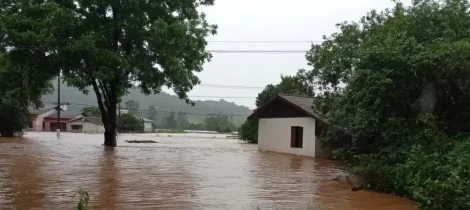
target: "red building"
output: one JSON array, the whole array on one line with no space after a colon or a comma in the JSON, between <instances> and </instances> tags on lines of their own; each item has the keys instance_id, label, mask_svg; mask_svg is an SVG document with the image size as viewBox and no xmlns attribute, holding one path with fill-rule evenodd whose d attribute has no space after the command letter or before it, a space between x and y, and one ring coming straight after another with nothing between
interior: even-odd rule
<instances>
[{"instance_id":1,"label":"red building","mask_svg":"<svg viewBox=\"0 0 470 210\"><path fill-rule=\"evenodd\" d=\"M59 127L59 123L57 123L57 108L56 110L57 105L47 105L39 110L32 111L32 121L30 124L30 129L34 131L56 131ZM64 102L60 104L61 109L60 114L60 123L61 131L66 131L67 129L66 122L80 115L79 111L74 111L68 110L69 103Z\"/></svg>"}]
</instances>

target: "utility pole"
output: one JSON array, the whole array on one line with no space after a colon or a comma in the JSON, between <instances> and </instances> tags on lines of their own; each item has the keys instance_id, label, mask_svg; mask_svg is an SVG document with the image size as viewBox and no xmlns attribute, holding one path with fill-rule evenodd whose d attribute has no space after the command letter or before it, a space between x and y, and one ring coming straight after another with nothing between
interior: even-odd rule
<instances>
[{"instance_id":1,"label":"utility pole","mask_svg":"<svg viewBox=\"0 0 470 210\"><path fill-rule=\"evenodd\" d=\"M60 74L60 70L59 72L57 86L57 93L58 91L57 98L57 121L58 127L56 131L57 131L57 138L60 138L61 125L60 120L60 113L61 109L60 104L61 103L60 100L60 79L61 75Z\"/></svg>"}]
</instances>

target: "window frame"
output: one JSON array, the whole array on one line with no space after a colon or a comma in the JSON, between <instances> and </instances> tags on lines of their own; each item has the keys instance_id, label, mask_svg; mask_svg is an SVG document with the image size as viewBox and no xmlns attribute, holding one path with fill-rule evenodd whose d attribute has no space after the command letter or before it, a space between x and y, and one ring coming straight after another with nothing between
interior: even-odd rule
<instances>
[{"instance_id":1,"label":"window frame","mask_svg":"<svg viewBox=\"0 0 470 210\"><path fill-rule=\"evenodd\" d=\"M293 148L303 148L303 127L301 126L291 126L291 138L290 147Z\"/></svg>"}]
</instances>

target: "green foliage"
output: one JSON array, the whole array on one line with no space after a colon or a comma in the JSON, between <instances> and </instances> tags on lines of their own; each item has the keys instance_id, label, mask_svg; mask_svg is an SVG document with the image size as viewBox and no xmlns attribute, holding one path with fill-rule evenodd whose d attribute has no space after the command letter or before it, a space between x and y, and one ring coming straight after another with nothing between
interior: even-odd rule
<instances>
[{"instance_id":1,"label":"green foliage","mask_svg":"<svg viewBox=\"0 0 470 210\"><path fill-rule=\"evenodd\" d=\"M256 144L258 143L258 121L256 120L247 120L239 127L238 131L240 139L241 139L247 142L247 143Z\"/></svg>"},{"instance_id":2,"label":"green foliage","mask_svg":"<svg viewBox=\"0 0 470 210\"><path fill-rule=\"evenodd\" d=\"M158 120L158 113L156 108L155 105L151 105L151 107L150 105L147 111L147 118L153 121L154 123L155 124Z\"/></svg>"},{"instance_id":3,"label":"green foliage","mask_svg":"<svg viewBox=\"0 0 470 210\"><path fill-rule=\"evenodd\" d=\"M171 112L170 116L166 118L166 127L169 128L176 128L177 123L176 121L175 112Z\"/></svg>"},{"instance_id":4,"label":"green foliage","mask_svg":"<svg viewBox=\"0 0 470 210\"><path fill-rule=\"evenodd\" d=\"M271 84L267 85L263 91L259 93L256 99L256 104L257 108L262 106L271 99L277 95L281 93L285 94L289 94L301 96L312 97L314 96L314 89L312 85L307 81L308 77L306 77L306 70L299 70L295 76L287 76L281 75L281 82L276 85Z\"/></svg>"},{"instance_id":5,"label":"green foliage","mask_svg":"<svg viewBox=\"0 0 470 210\"><path fill-rule=\"evenodd\" d=\"M42 94L47 93L50 89L49 76L43 72L37 72L42 68L29 68L22 66L21 62L17 60L17 52L14 50L8 52L4 49L0 49L0 132L0 136L5 136L10 137L23 134L23 130L26 129L31 119L29 110L38 108L42 105L40 98Z\"/></svg>"},{"instance_id":6,"label":"green foliage","mask_svg":"<svg viewBox=\"0 0 470 210\"><path fill-rule=\"evenodd\" d=\"M296 76L287 76L281 75L281 82L276 85L271 84L267 85L263 91L259 93L256 99L256 104L257 108L259 108L276 96L281 93L285 94L289 94L301 96L312 97L314 96L314 84L310 80L308 72L302 69L297 72ZM258 120L245 120L238 130L240 138L248 143L252 143L256 144L258 140Z\"/></svg>"},{"instance_id":7,"label":"green foliage","mask_svg":"<svg viewBox=\"0 0 470 210\"><path fill-rule=\"evenodd\" d=\"M0 136L7 137L19 136L23 135L23 131L28 125L31 119L27 107L23 109L9 106L5 104L0 104Z\"/></svg>"},{"instance_id":8,"label":"green foliage","mask_svg":"<svg viewBox=\"0 0 470 210\"><path fill-rule=\"evenodd\" d=\"M75 195L73 197L78 196L78 199L77 210L87 210L89 209L88 204L90 199L89 197L89 193L85 190L81 188L79 188L79 189Z\"/></svg>"},{"instance_id":9,"label":"green foliage","mask_svg":"<svg viewBox=\"0 0 470 210\"><path fill-rule=\"evenodd\" d=\"M125 107L129 112L130 113L134 115L137 115L139 111L140 106L139 102L131 100L129 100L124 103Z\"/></svg>"},{"instance_id":10,"label":"green foliage","mask_svg":"<svg viewBox=\"0 0 470 210\"><path fill-rule=\"evenodd\" d=\"M381 12L372 11L357 23L344 22L338 25L339 31L326 38L323 43L313 45L311 50L307 53L307 59L312 69L306 73L310 81L318 85L323 92L316 96L315 107L324 114L331 125L323 139L328 143L342 146L334 153L337 157L346 160L352 167L352 171L364 177L369 187L376 190L408 196L421 202L423 209L470 209L470 197L468 197L468 178L462 175L468 173L468 159L463 151L468 145L468 140L461 140L460 133L468 133L470 129L470 82L470 39L469 1L457 0L443 1L417 0L408 8L399 3L392 9Z\"/></svg>"},{"instance_id":11,"label":"green foliage","mask_svg":"<svg viewBox=\"0 0 470 210\"><path fill-rule=\"evenodd\" d=\"M66 1L44 0L42 1L2 1L0 14L1 32L0 46L16 50L12 59L19 59L25 68L35 68L51 75L56 75L61 70L67 83L87 93L90 86L95 93L105 128L105 146L116 146L116 108L122 97L136 84L141 91L146 94L161 92L162 85L171 88L182 99L189 103L193 103L188 98L187 93L200 82L194 73L202 71L204 63L211 58L211 54L205 50L207 43L205 37L215 34L216 26L208 24L203 13L198 12L198 6L213 6L214 0L171 0L155 2L139 1L94 1L84 0Z\"/></svg>"},{"instance_id":12,"label":"green foliage","mask_svg":"<svg viewBox=\"0 0 470 210\"><path fill-rule=\"evenodd\" d=\"M88 116L100 117L101 115L99 108L95 106L91 106L93 107L86 107L82 109L82 113Z\"/></svg>"},{"instance_id":13,"label":"green foliage","mask_svg":"<svg viewBox=\"0 0 470 210\"><path fill-rule=\"evenodd\" d=\"M130 113L124 113L123 115L122 113L119 119L119 124L121 132L143 132L144 126L142 121L141 120Z\"/></svg>"},{"instance_id":14,"label":"green foliage","mask_svg":"<svg viewBox=\"0 0 470 210\"><path fill-rule=\"evenodd\" d=\"M205 130L214 131L216 131L220 133L227 133L232 132L236 130L236 126L232 123L228 116L219 115L215 115L213 116L209 116L205 118L204 123Z\"/></svg>"},{"instance_id":15,"label":"green foliage","mask_svg":"<svg viewBox=\"0 0 470 210\"><path fill-rule=\"evenodd\" d=\"M445 145L446 150L435 151L431 151L419 145L414 147L411 151L407 161L399 169L407 172L407 178L411 179L409 187L414 198L421 202L422 209L468 209L470 205L468 202L470 198L470 178L468 175L470 171L470 155L468 151L470 151L470 137L463 139L448 139L456 142L448 146ZM429 173L425 175L422 173Z\"/></svg>"},{"instance_id":16,"label":"green foliage","mask_svg":"<svg viewBox=\"0 0 470 210\"><path fill-rule=\"evenodd\" d=\"M158 127L163 128L181 130L206 130L215 131L223 133L230 132L236 130L236 126L232 122L231 117L221 114L217 115L207 116L202 123L192 123L188 121L187 114L183 112L179 112L176 114L175 112L171 112L170 116L166 118L165 122Z\"/></svg>"}]
</instances>

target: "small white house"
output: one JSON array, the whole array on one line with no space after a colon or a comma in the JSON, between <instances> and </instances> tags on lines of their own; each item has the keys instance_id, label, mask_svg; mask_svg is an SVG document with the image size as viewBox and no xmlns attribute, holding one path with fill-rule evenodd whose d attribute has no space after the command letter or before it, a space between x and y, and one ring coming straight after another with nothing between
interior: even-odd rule
<instances>
[{"instance_id":1,"label":"small white house","mask_svg":"<svg viewBox=\"0 0 470 210\"><path fill-rule=\"evenodd\" d=\"M100 117L93 117L79 116L75 118L74 118L67 122L67 129L69 132L80 133L104 133L105 129L101 119Z\"/></svg>"},{"instance_id":2,"label":"small white house","mask_svg":"<svg viewBox=\"0 0 470 210\"><path fill-rule=\"evenodd\" d=\"M323 148L321 143L317 136L322 128L328 123L320 117L320 115L313 110L313 98L300 97L280 94L273 98L260 108L256 109L247 119L259 119L258 136L258 149L261 151L268 151L292 154L305 156L325 158L332 158L331 148Z\"/></svg>"},{"instance_id":3,"label":"small white house","mask_svg":"<svg viewBox=\"0 0 470 210\"><path fill-rule=\"evenodd\" d=\"M143 118L141 118L141 120L143 123L143 127L144 127L143 131L144 133L148 133L153 132L153 121L149 119Z\"/></svg>"}]
</instances>

